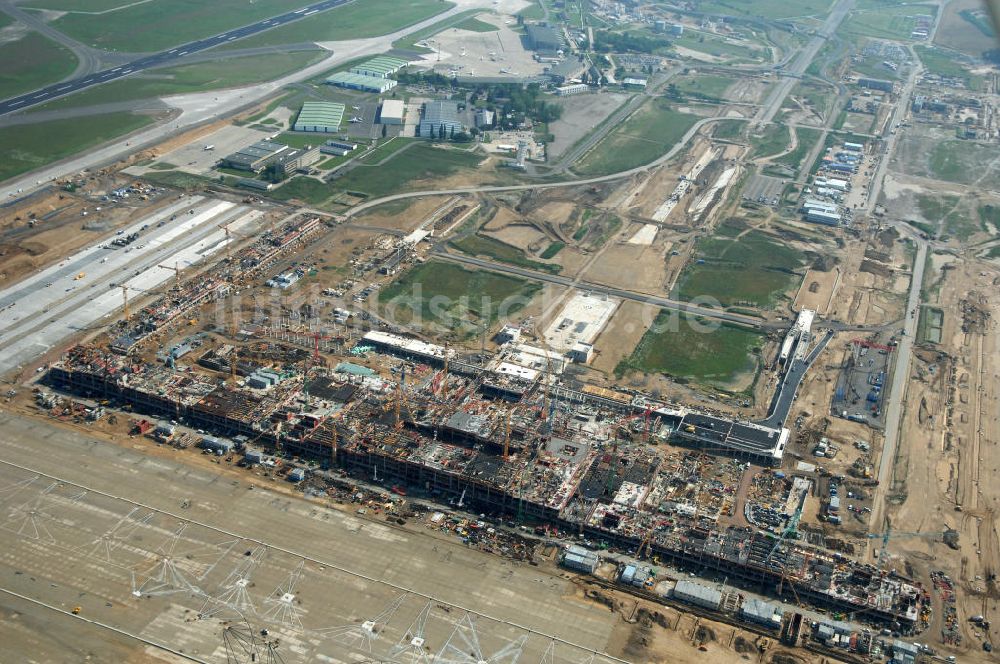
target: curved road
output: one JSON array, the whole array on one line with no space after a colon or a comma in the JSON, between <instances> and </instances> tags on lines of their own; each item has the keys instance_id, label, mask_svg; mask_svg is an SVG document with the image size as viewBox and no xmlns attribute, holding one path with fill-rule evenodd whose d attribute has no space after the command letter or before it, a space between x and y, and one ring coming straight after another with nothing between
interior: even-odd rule
<instances>
[{"instance_id":1,"label":"curved road","mask_svg":"<svg viewBox=\"0 0 1000 664\"><path fill-rule=\"evenodd\" d=\"M69 49L77 59L77 67L71 76L63 80L70 80L90 74L99 70L101 64L102 52L79 42L71 38L52 27L36 13L24 11L10 0L1 0L0 5L0 10L32 30Z\"/></svg>"},{"instance_id":2,"label":"curved road","mask_svg":"<svg viewBox=\"0 0 1000 664\"><path fill-rule=\"evenodd\" d=\"M546 183L537 183L517 185L489 185L449 189L417 191L390 195L371 200L354 207L343 214L344 219L355 216L359 213L385 203L413 198L429 196L503 192L563 188L608 182L626 178L644 172L661 165L675 156L704 125L723 120L739 120L750 121L746 118L717 118L704 118L695 123L675 145L666 153L650 163L615 173L587 178Z\"/></svg>"}]
</instances>

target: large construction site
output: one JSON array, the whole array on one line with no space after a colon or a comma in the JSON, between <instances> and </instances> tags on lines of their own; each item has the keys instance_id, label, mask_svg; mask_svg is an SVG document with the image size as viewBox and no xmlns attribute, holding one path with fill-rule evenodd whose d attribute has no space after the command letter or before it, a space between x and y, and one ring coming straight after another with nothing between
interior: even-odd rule
<instances>
[{"instance_id":1,"label":"large construction site","mask_svg":"<svg viewBox=\"0 0 1000 664\"><path fill-rule=\"evenodd\" d=\"M0 205L0 529L0 638L19 661L329 662L333 664L606 664L749 660L772 664L990 661L998 629L1000 550L997 528L997 304L990 295L1000 280L996 68L919 42L956 34L961 8L890 9L892 37L867 32L874 10L845 0L769 25L681 9L605 2L541 4L545 20L525 18L518 3L505 0L490 11L466 0L440 23L395 38L376 54L351 41L350 71L320 71L221 118L132 151L127 158L44 181ZM67 631L59 643L39 637L51 618ZM338 112L300 123L309 102Z\"/></svg>"}]
</instances>

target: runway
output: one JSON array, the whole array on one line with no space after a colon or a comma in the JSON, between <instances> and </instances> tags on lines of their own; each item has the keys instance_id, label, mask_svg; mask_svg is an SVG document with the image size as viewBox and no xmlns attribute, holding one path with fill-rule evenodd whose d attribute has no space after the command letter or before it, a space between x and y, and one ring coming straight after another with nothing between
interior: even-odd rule
<instances>
[{"instance_id":1,"label":"runway","mask_svg":"<svg viewBox=\"0 0 1000 664\"><path fill-rule=\"evenodd\" d=\"M198 53L235 40L251 36L300 19L347 4L354 0L324 0L318 3L210 37L185 44L113 68L100 71L68 81L64 81L0 102L0 115L24 110L96 85L107 83L153 67L160 66L194 53Z\"/></svg>"}]
</instances>

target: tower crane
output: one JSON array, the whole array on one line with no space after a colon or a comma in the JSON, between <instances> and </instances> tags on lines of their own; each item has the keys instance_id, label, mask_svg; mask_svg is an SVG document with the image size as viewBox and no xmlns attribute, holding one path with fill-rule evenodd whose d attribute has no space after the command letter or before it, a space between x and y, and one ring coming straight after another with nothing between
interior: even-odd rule
<instances>
[{"instance_id":1,"label":"tower crane","mask_svg":"<svg viewBox=\"0 0 1000 664\"><path fill-rule=\"evenodd\" d=\"M137 293L146 294L158 294L153 291L149 291L133 287L126 284L121 284L120 287L122 291L123 299L123 316L127 324L131 317L131 311L129 306L128 291L131 290Z\"/></svg>"},{"instance_id":2,"label":"tower crane","mask_svg":"<svg viewBox=\"0 0 1000 664\"><path fill-rule=\"evenodd\" d=\"M161 264L158 265L158 267L169 270L173 271L175 274L175 290L179 291L181 290L180 281L180 273L181 271L176 261L173 267Z\"/></svg>"}]
</instances>

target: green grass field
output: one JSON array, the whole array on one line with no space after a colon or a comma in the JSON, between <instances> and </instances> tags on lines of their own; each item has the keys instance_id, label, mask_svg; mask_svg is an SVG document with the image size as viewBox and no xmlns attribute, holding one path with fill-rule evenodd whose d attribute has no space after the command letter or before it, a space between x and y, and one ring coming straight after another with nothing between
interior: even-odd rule
<instances>
[{"instance_id":1,"label":"green grass field","mask_svg":"<svg viewBox=\"0 0 1000 664\"><path fill-rule=\"evenodd\" d=\"M698 116L677 111L665 100L659 98L648 101L624 123L610 132L572 168L579 175L599 175L612 173L648 164L669 151L698 120Z\"/></svg>"},{"instance_id":2,"label":"green grass field","mask_svg":"<svg viewBox=\"0 0 1000 664\"><path fill-rule=\"evenodd\" d=\"M791 138L789 129L783 125L775 124L771 124L766 126L763 132L759 135L751 137L750 141L752 149L751 158L755 159L759 158L768 157L779 153L788 148Z\"/></svg>"},{"instance_id":3,"label":"green grass field","mask_svg":"<svg viewBox=\"0 0 1000 664\"><path fill-rule=\"evenodd\" d=\"M770 163L785 166L797 172L801 169L801 162L805 157L813 148L821 135L821 131L817 129L809 129L801 127L795 128L797 139L797 145L795 149L782 156L775 159Z\"/></svg>"},{"instance_id":4,"label":"green grass field","mask_svg":"<svg viewBox=\"0 0 1000 664\"><path fill-rule=\"evenodd\" d=\"M983 175L981 170L995 154L995 148L959 140L937 141L932 147L928 160L928 166L933 177L943 180L962 183L971 183Z\"/></svg>"},{"instance_id":5,"label":"green grass field","mask_svg":"<svg viewBox=\"0 0 1000 664\"><path fill-rule=\"evenodd\" d=\"M966 240L980 230L987 230L985 223L979 223L971 216L966 206L962 204L960 197L951 195L941 195L919 194L917 198L918 209L924 218L940 229L940 235L953 237L961 241Z\"/></svg>"},{"instance_id":6,"label":"green grass field","mask_svg":"<svg viewBox=\"0 0 1000 664\"><path fill-rule=\"evenodd\" d=\"M958 61L954 59L945 51L915 44L914 48L924 66L930 73L945 77L955 77L965 80L967 85L972 89L978 89L983 81L982 77L973 75Z\"/></svg>"},{"instance_id":7,"label":"green grass field","mask_svg":"<svg viewBox=\"0 0 1000 664\"><path fill-rule=\"evenodd\" d=\"M420 139L397 136L384 141L360 159L361 163L369 165L377 165L389 157L398 152L407 146L418 141Z\"/></svg>"},{"instance_id":8,"label":"green grass field","mask_svg":"<svg viewBox=\"0 0 1000 664\"><path fill-rule=\"evenodd\" d=\"M473 169L477 167L482 157L476 154L447 149L437 148L425 143L420 143L398 153L387 162L379 166L358 165L332 183L334 188L339 191L359 192L373 198L414 189L413 183L424 180L440 180L465 169Z\"/></svg>"},{"instance_id":9,"label":"green grass field","mask_svg":"<svg viewBox=\"0 0 1000 664\"><path fill-rule=\"evenodd\" d=\"M552 243L540 254L540 258L548 260L554 257L565 247L565 242L557 241Z\"/></svg>"},{"instance_id":10,"label":"green grass field","mask_svg":"<svg viewBox=\"0 0 1000 664\"><path fill-rule=\"evenodd\" d=\"M269 192L268 197L278 200L286 201L294 199L299 200L309 205L319 206L333 196L334 190L329 185L310 177L296 176L284 183L279 187Z\"/></svg>"},{"instance_id":11,"label":"green grass field","mask_svg":"<svg viewBox=\"0 0 1000 664\"><path fill-rule=\"evenodd\" d=\"M0 98L5 98L33 90L58 81L72 74L77 64L77 59L69 49L36 32L30 32L20 39L0 45Z\"/></svg>"},{"instance_id":12,"label":"green grass field","mask_svg":"<svg viewBox=\"0 0 1000 664\"><path fill-rule=\"evenodd\" d=\"M713 137L724 140L741 140L744 129L748 123L743 121L728 119L724 119L713 124Z\"/></svg>"},{"instance_id":13,"label":"green grass field","mask_svg":"<svg viewBox=\"0 0 1000 664\"><path fill-rule=\"evenodd\" d=\"M829 12L831 3L826 0L797 0L793 2L788 2L784 0L704 0L698 4L698 11L716 15L748 16L778 19L793 17L818 15L823 16Z\"/></svg>"},{"instance_id":14,"label":"green grass field","mask_svg":"<svg viewBox=\"0 0 1000 664\"><path fill-rule=\"evenodd\" d=\"M725 99L725 91L735 82L734 78L710 74L704 75L699 73L679 76L671 81L683 95L691 97L702 97L710 99Z\"/></svg>"},{"instance_id":15,"label":"green grass field","mask_svg":"<svg viewBox=\"0 0 1000 664\"><path fill-rule=\"evenodd\" d=\"M483 324L491 325L501 315L507 316L523 308L540 288L540 284L513 277L480 270L472 271L450 263L431 261L414 267L393 283L379 292L379 301L384 316L399 324L411 325L432 323L438 326L454 330L464 337L475 335Z\"/></svg>"},{"instance_id":16,"label":"green grass field","mask_svg":"<svg viewBox=\"0 0 1000 664\"><path fill-rule=\"evenodd\" d=\"M451 9L455 5L445 0L363 0L311 16L303 21L279 27L256 36L234 42L225 48L244 48L277 45L310 41L332 41L373 37L390 33L422 21Z\"/></svg>"},{"instance_id":17,"label":"green grass field","mask_svg":"<svg viewBox=\"0 0 1000 664\"><path fill-rule=\"evenodd\" d=\"M722 224L716 236L699 240L696 249L696 261L685 268L675 289L675 296L682 300L689 301L697 297L712 297L725 307L750 305L760 307L772 307L781 295L790 289L799 278L793 271L802 267L802 256L786 244L762 232L754 230L743 232L738 222L729 221Z\"/></svg>"},{"instance_id":18,"label":"green grass field","mask_svg":"<svg viewBox=\"0 0 1000 664\"><path fill-rule=\"evenodd\" d=\"M155 70L155 78L133 77L90 88L74 95L45 104L41 109L48 110L67 108L77 108L114 102L153 98L178 94L249 85L279 78L299 70L323 58L326 54L320 50L290 53L279 53L262 56L239 57Z\"/></svg>"},{"instance_id":19,"label":"green grass field","mask_svg":"<svg viewBox=\"0 0 1000 664\"><path fill-rule=\"evenodd\" d=\"M477 235L471 235L459 240L449 242L450 246L468 255L492 258L497 261L520 267L553 273L561 272L561 267L553 264L543 263L529 259L521 249L493 238Z\"/></svg>"},{"instance_id":20,"label":"green grass field","mask_svg":"<svg viewBox=\"0 0 1000 664\"><path fill-rule=\"evenodd\" d=\"M179 44L210 36L310 4L310 0L259 0L249 3L244 0L216 0L210 3L199 0L151 0L105 14L66 14L51 23L53 27L82 42L98 48L128 52L147 52L163 50ZM303 23L308 23L321 15L317 14Z\"/></svg>"},{"instance_id":21,"label":"green grass field","mask_svg":"<svg viewBox=\"0 0 1000 664\"><path fill-rule=\"evenodd\" d=\"M644 335L632 353L616 367L615 373L619 375L632 371L647 373L663 373L686 381L723 387L740 377L756 370L760 351L764 340L763 335L751 329L730 325L722 325L711 331L703 330L706 320L694 319L673 312L661 311L650 330Z\"/></svg>"},{"instance_id":22,"label":"green grass field","mask_svg":"<svg viewBox=\"0 0 1000 664\"><path fill-rule=\"evenodd\" d=\"M133 3L136 0L30 0L22 4L23 7L64 11L91 12L101 12L119 8Z\"/></svg>"},{"instance_id":23,"label":"green grass field","mask_svg":"<svg viewBox=\"0 0 1000 664\"><path fill-rule=\"evenodd\" d=\"M133 131L153 122L153 118L143 115L135 115L128 113L107 114L0 128L0 144L4 148L5 157L0 163L0 181L36 169Z\"/></svg>"},{"instance_id":24,"label":"green grass field","mask_svg":"<svg viewBox=\"0 0 1000 664\"><path fill-rule=\"evenodd\" d=\"M922 14L935 16L938 8L934 5L908 4L897 6L883 6L876 9L852 12L841 25L840 34L856 37L872 37L882 39L908 40L912 31L916 24L915 15Z\"/></svg>"},{"instance_id":25,"label":"green grass field","mask_svg":"<svg viewBox=\"0 0 1000 664\"><path fill-rule=\"evenodd\" d=\"M977 211L980 219L981 226L984 231L988 231L991 229L995 232L1000 232L1000 206L991 204L986 204L978 207Z\"/></svg>"}]
</instances>

